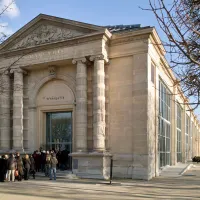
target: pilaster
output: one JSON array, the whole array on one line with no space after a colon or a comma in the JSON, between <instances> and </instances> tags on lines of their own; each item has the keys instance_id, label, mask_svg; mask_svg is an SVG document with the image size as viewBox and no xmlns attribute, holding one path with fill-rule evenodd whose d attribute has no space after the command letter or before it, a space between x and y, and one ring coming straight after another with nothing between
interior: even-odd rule
<instances>
[{"instance_id":1,"label":"pilaster","mask_svg":"<svg viewBox=\"0 0 200 200\"><path fill-rule=\"evenodd\" d=\"M28 147L27 151L30 152L30 153L34 151L36 146L37 146L38 136L36 133L37 133L36 118L36 107L34 106L29 106L28 111Z\"/></svg>"},{"instance_id":2,"label":"pilaster","mask_svg":"<svg viewBox=\"0 0 200 200\"><path fill-rule=\"evenodd\" d=\"M177 111L176 107L175 98L175 94L177 94L176 88L174 86L173 90L173 94L171 96L171 165L175 165L177 161L177 137L176 128L177 124L176 115L176 109Z\"/></svg>"},{"instance_id":3,"label":"pilaster","mask_svg":"<svg viewBox=\"0 0 200 200\"><path fill-rule=\"evenodd\" d=\"M0 83L1 89L0 94L1 98L1 102L0 109L1 107L0 118L1 122L0 131L1 135L0 140L0 144L1 150L6 151L10 149L10 134L11 136L10 129L10 111L11 107L10 102L10 89L11 91L10 82L10 75L8 69L1 74L1 85Z\"/></svg>"},{"instance_id":4,"label":"pilaster","mask_svg":"<svg viewBox=\"0 0 200 200\"><path fill-rule=\"evenodd\" d=\"M181 128L182 134L182 161L183 163L186 162L186 147L185 142L186 144L186 138L185 134L186 130L186 109L184 104L183 106L183 110L182 115L181 126L182 130Z\"/></svg>"}]
</instances>

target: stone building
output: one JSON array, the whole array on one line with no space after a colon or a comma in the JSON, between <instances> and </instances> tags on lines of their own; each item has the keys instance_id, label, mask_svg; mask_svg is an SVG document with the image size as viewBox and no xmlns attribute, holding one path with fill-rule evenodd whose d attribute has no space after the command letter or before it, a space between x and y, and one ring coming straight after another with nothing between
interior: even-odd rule
<instances>
[{"instance_id":1,"label":"stone building","mask_svg":"<svg viewBox=\"0 0 200 200\"><path fill-rule=\"evenodd\" d=\"M0 45L1 92L0 107L0 149L2 154L11 150L30 153L39 148L66 150L70 154L69 165L71 170L80 177L99 178L108 178L109 174L110 159L113 155L114 164L113 175L117 177L140 179L150 179L158 174L160 167L167 165L174 165L178 162L183 162L195 155L199 155L199 124L195 115L188 110L188 106L185 105L186 99L178 86L173 86L174 77L164 57L164 46L152 45L161 42L154 27L140 27L140 25L98 26L70 20L40 14Z\"/></svg>"}]
</instances>

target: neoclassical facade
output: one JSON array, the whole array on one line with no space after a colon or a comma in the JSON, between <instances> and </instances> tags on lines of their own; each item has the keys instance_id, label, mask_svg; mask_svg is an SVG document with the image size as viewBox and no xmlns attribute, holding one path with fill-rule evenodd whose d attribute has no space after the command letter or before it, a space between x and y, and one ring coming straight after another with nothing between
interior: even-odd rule
<instances>
[{"instance_id":1,"label":"neoclassical facade","mask_svg":"<svg viewBox=\"0 0 200 200\"><path fill-rule=\"evenodd\" d=\"M11 150L30 153L39 148L49 149L66 150L70 156L69 167L79 177L108 179L110 171L110 160L112 155L114 164L113 173L114 177L141 179L150 179L159 174L159 168L166 165L173 165L179 162L183 162L195 155L199 155L199 124L196 117L185 103L186 99L178 86L174 86L173 82L175 79L164 57L164 47L152 44L161 43L154 27L142 27L138 25L118 26L98 26L70 20L40 14L0 45L0 70L1 75L0 84L0 149L2 154Z\"/></svg>"}]
</instances>

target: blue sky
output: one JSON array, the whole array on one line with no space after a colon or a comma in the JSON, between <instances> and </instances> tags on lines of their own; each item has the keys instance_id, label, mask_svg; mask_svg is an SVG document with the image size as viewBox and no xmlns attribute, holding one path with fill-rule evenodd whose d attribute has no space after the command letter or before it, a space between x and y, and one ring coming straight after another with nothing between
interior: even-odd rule
<instances>
[{"instance_id":1,"label":"blue sky","mask_svg":"<svg viewBox=\"0 0 200 200\"><path fill-rule=\"evenodd\" d=\"M106 25L129 24L140 24L143 26L155 26L161 38L165 38L163 34L159 29L158 24L154 16L151 12L142 10L138 7L149 8L148 0L15 0L16 4L12 6L12 8L4 16L0 18L0 24L6 25L2 30L10 34L16 31L27 23L35 17L41 13L69 19L99 25ZM0 10L4 4L8 4L11 0L0 0ZM200 111L196 109L196 113L200 114Z\"/></svg>"},{"instance_id":2,"label":"blue sky","mask_svg":"<svg viewBox=\"0 0 200 200\"><path fill-rule=\"evenodd\" d=\"M10 18L8 17L4 18L9 24L13 31L17 30L39 14L42 13L74 20L100 25L128 24L142 24L142 26L152 25L151 26L157 25L155 19L151 12L143 11L138 6L144 7L148 7L148 0L103 0L99 1L95 0L16 0L16 4L20 11L18 16ZM2 0L5 1L10 1L8 0Z\"/></svg>"}]
</instances>

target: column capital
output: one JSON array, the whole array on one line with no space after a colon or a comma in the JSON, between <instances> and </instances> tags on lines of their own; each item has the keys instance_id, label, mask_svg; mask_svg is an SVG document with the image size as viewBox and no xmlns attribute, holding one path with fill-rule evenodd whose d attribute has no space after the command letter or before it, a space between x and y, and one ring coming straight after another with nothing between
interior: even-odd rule
<instances>
[{"instance_id":1,"label":"column capital","mask_svg":"<svg viewBox=\"0 0 200 200\"><path fill-rule=\"evenodd\" d=\"M84 57L80 57L82 58L74 58L72 61L73 64L80 63L85 63L86 65L87 59Z\"/></svg>"},{"instance_id":2,"label":"column capital","mask_svg":"<svg viewBox=\"0 0 200 200\"><path fill-rule=\"evenodd\" d=\"M11 68L10 73L21 73L26 74L28 73L24 70L20 68L16 68L18 69L12 69Z\"/></svg>"},{"instance_id":3,"label":"column capital","mask_svg":"<svg viewBox=\"0 0 200 200\"><path fill-rule=\"evenodd\" d=\"M90 61L104 60L107 64L109 62L108 58L103 55L104 54L100 54L98 55L94 55L90 56Z\"/></svg>"}]
</instances>

